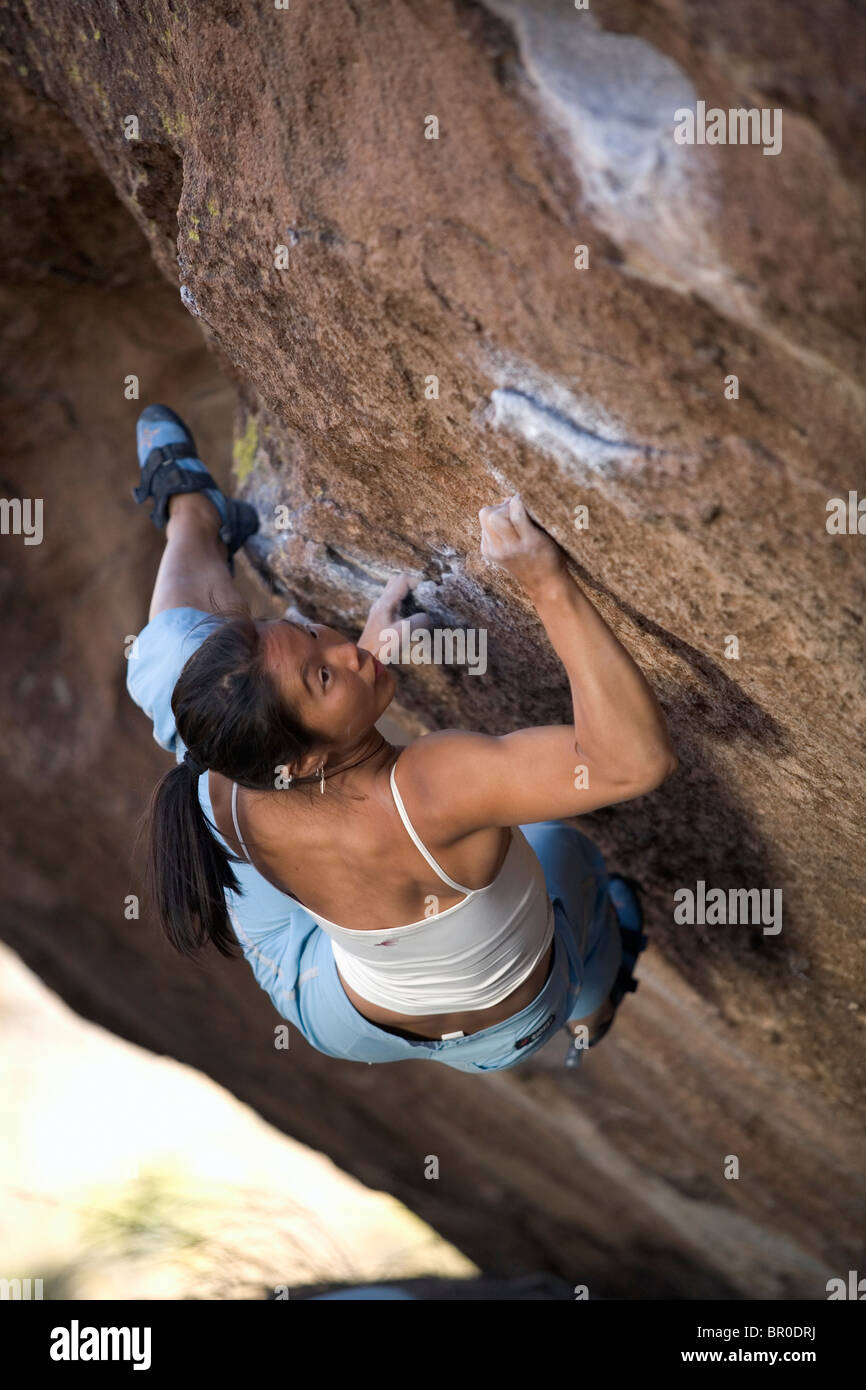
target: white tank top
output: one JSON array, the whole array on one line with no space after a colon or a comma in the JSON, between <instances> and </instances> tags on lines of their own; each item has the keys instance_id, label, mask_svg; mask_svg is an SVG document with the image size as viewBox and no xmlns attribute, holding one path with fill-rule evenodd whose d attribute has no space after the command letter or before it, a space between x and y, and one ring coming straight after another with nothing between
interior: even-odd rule
<instances>
[{"instance_id":1,"label":"white tank top","mask_svg":"<svg viewBox=\"0 0 866 1390\"><path fill-rule=\"evenodd\" d=\"M374 931L344 928L305 908L331 940L334 957L343 979L367 1001L400 1014L417 1015L471 1011L491 1007L503 1001L528 978L554 938L554 915L540 862L519 827L513 827L507 855L493 883L475 891L453 881L436 862L413 828L395 783L396 759L390 773L390 786L399 815L412 840L439 878L465 896L458 904L409 924ZM245 857L251 863L237 820L237 784L233 784L231 805L235 831Z\"/></svg>"}]
</instances>

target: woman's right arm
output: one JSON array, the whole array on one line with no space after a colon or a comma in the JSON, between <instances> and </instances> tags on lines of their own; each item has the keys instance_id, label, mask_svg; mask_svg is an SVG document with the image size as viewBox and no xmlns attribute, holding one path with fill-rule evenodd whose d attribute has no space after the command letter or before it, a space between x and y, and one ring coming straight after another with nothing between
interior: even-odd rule
<instances>
[{"instance_id":1,"label":"woman's right arm","mask_svg":"<svg viewBox=\"0 0 866 1390\"><path fill-rule=\"evenodd\" d=\"M499 506L481 509L482 554L503 566L524 586L570 679L573 724L530 728L500 737L450 730L426 736L408 747L400 759L414 790L438 825L441 844L484 827L510 825L570 817L645 794L659 785L678 766L661 708L641 671L567 570L564 553L554 540L530 519L518 495Z\"/></svg>"}]
</instances>

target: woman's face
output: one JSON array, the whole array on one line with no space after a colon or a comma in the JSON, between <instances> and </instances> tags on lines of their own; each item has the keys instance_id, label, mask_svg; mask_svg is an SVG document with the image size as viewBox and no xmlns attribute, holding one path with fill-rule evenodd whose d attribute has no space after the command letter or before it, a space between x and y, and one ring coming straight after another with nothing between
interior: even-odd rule
<instances>
[{"instance_id":1,"label":"woman's face","mask_svg":"<svg viewBox=\"0 0 866 1390\"><path fill-rule=\"evenodd\" d=\"M264 638L267 665L276 678L281 691L306 727L336 749L353 746L375 724L394 696L396 681L392 670L334 629L318 623L309 622L299 623L284 618L257 624Z\"/></svg>"}]
</instances>

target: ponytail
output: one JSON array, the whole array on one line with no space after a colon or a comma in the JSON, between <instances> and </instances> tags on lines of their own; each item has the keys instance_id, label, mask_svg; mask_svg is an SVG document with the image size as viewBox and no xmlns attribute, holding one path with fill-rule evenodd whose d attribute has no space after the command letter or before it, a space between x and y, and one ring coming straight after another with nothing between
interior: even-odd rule
<instances>
[{"instance_id":1,"label":"ponytail","mask_svg":"<svg viewBox=\"0 0 866 1390\"><path fill-rule=\"evenodd\" d=\"M184 761L166 773L153 791L150 804L150 833L146 871L146 888L168 940L181 953L192 958L209 940L223 956L234 957L239 953L228 915L224 891L239 892L239 882L230 864L240 862L236 856L229 856L211 832L199 800L197 777Z\"/></svg>"}]
</instances>

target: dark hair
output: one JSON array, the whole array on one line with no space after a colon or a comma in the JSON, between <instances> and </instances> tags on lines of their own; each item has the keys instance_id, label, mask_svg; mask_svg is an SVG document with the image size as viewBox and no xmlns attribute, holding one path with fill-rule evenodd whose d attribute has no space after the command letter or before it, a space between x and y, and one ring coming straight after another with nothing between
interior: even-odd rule
<instances>
[{"instance_id":1,"label":"dark hair","mask_svg":"<svg viewBox=\"0 0 866 1390\"><path fill-rule=\"evenodd\" d=\"M228 617L202 643L184 665L170 700L178 733L194 761L252 790L274 791L278 768L291 765L310 750L314 739L284 700L263 660L263 648L255 622L249 614ZM182 953L191 957L210 941L225 957L237 955L237 943L230 926L224 890L239 892L239 883L231 865L242 862L236 854L228 854L212 834L198 798L198 779L189 763L181 762L161 779L150 801L146 880L147 889L169 942Z\"/></svg>"}]
</instances>

